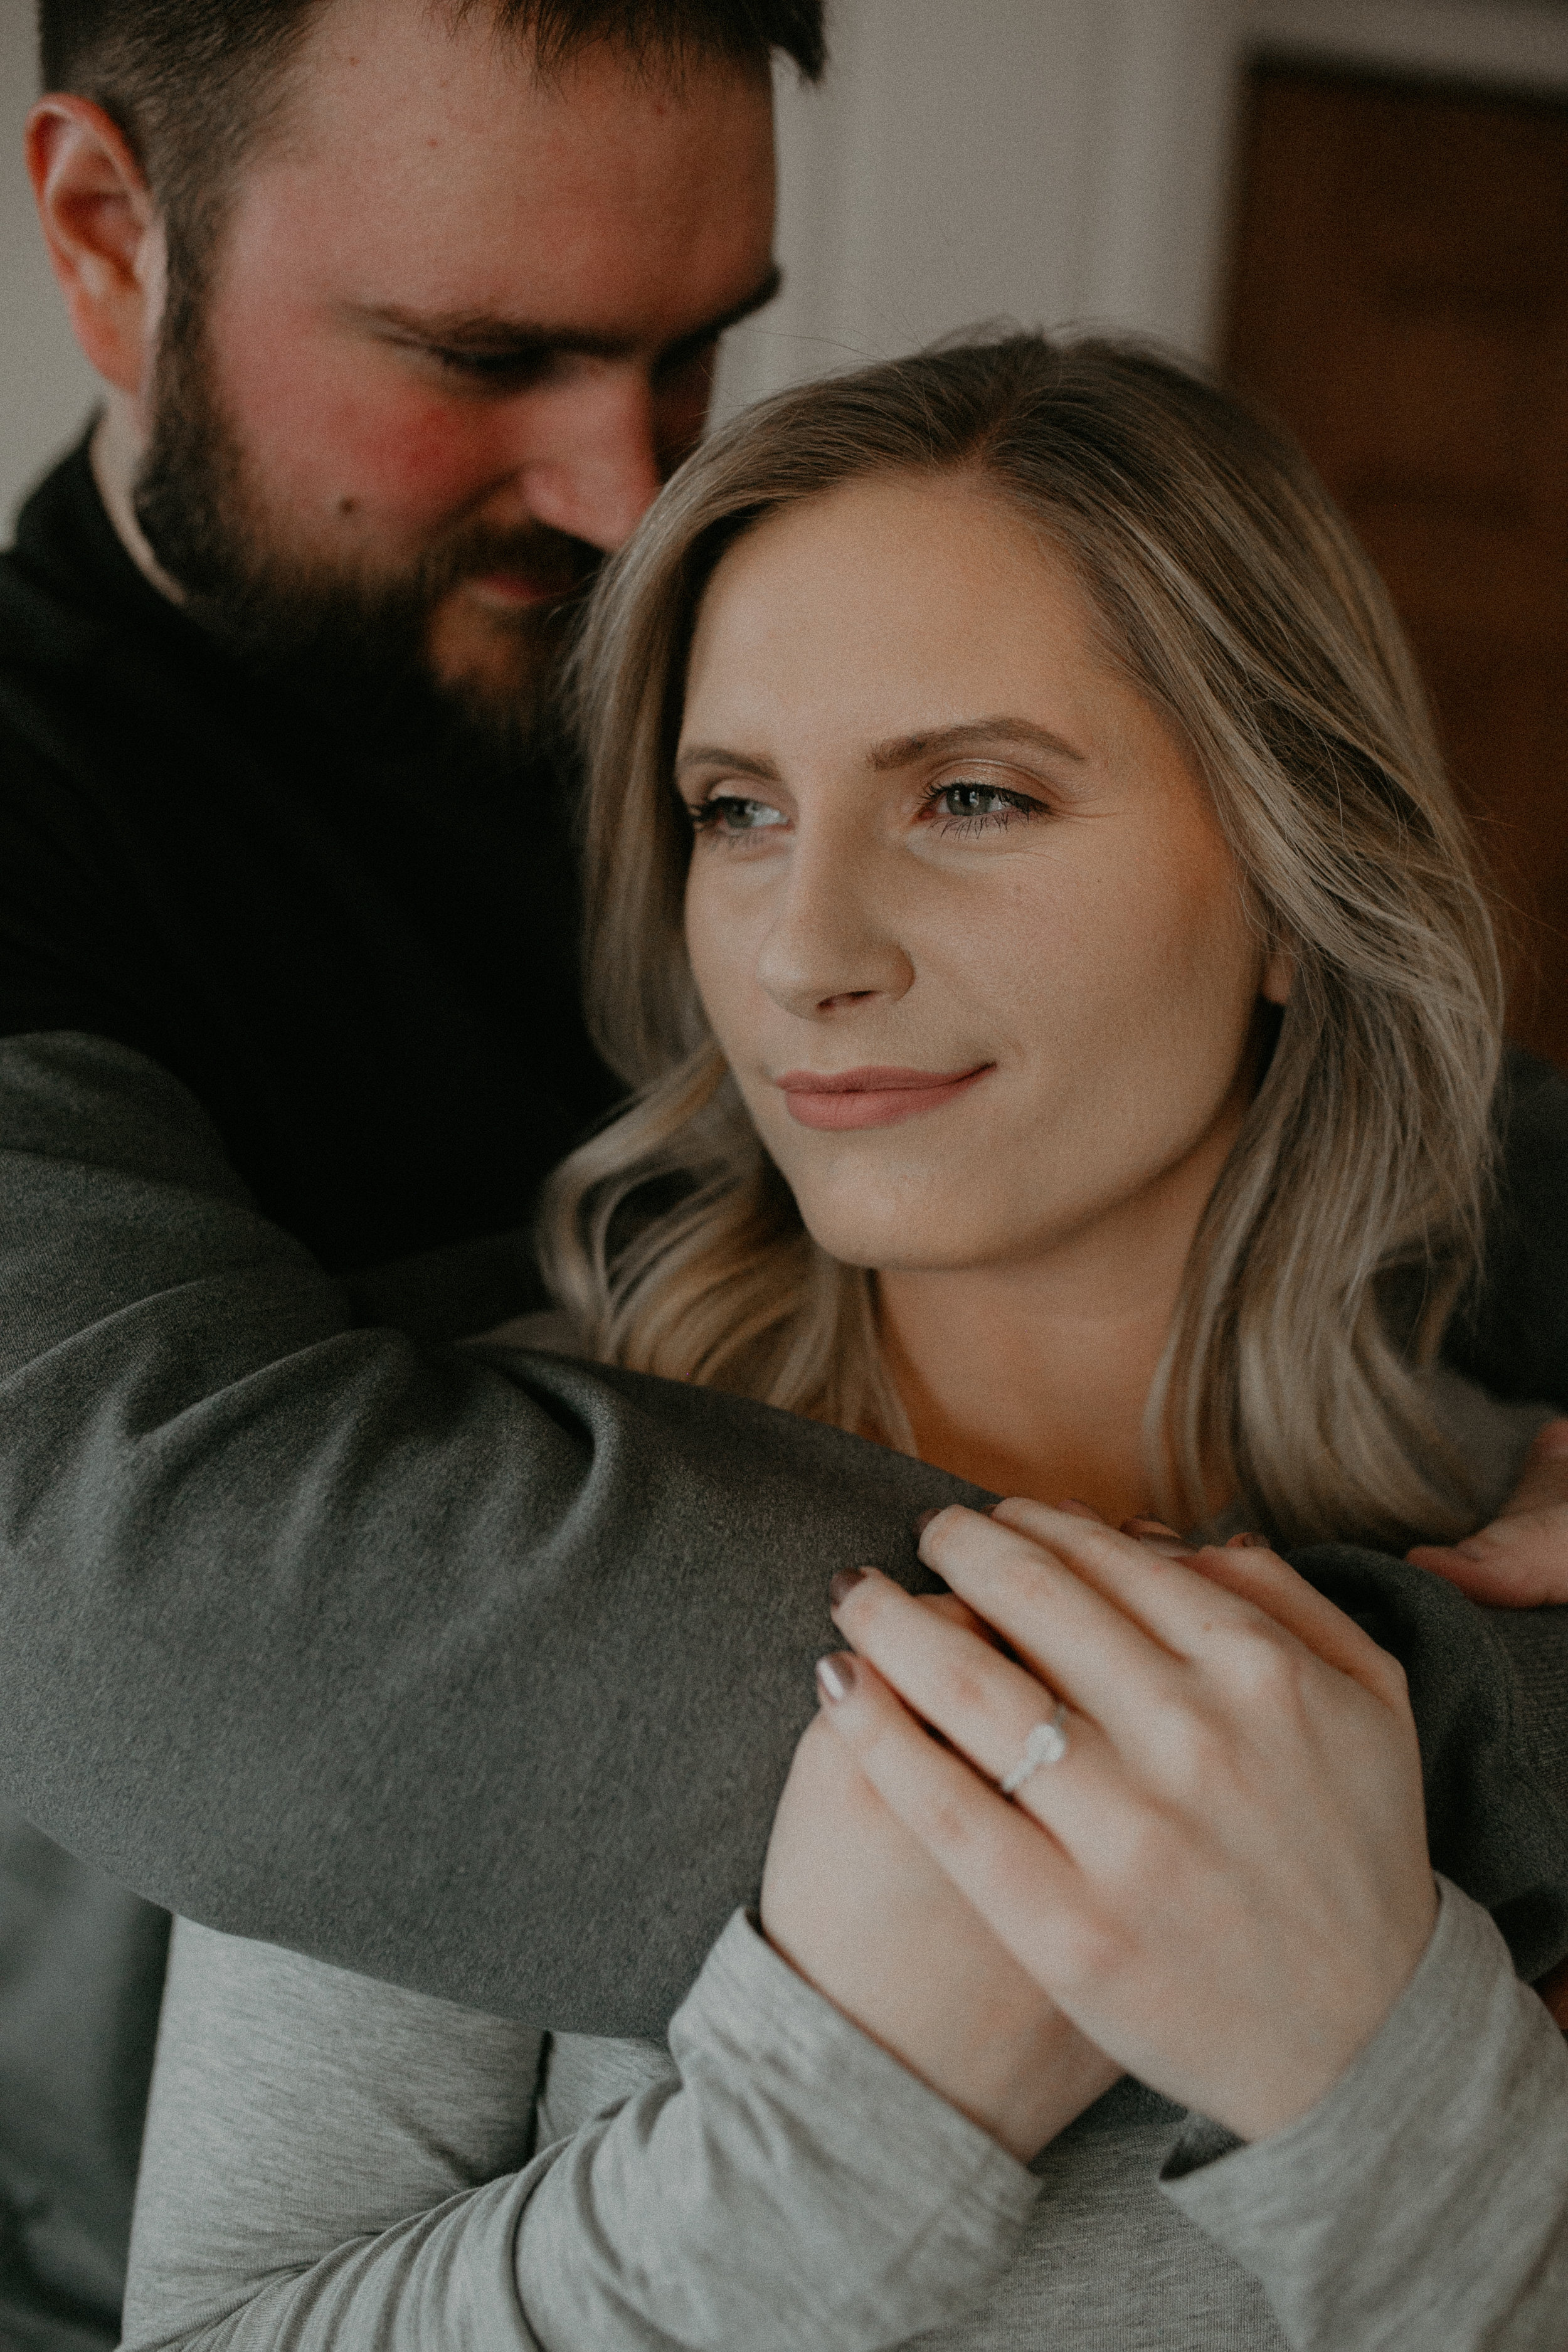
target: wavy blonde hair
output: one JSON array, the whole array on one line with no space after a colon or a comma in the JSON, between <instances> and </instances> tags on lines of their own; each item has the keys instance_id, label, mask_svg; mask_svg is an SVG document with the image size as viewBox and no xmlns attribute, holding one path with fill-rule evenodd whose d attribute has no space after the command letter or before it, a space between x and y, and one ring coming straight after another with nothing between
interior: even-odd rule
<instances>
[{"instance_id":1,"label":"wavy blonde hair","mask_svg":"<svg viewBox=\"0 0 1568 2352\"><path fill-rule=\"evenodd\" d=\"M940 350L777 396L740 416L689 459L601 581L578 649L574 702L586 759L587 997L595 1036L634 1098L551 1180L540 1222L546 1279L601 1360L735 1391L908 1448L910 1427L878 1348L875 1274L833 1262L814 1242L751 1123L697 1001L681 927L690 832L670 777L698 604L721 552L764 515L865 476L971 473L1033 522L1074 567L1121 672L1176 730L1206 783L1262 936L1294 957L1294 981L1257 1095L1195 1234L1147 1420L1149 1464L1173 1523L1189 1524L1218 1481L1283 1542L1354 1534L1386 1540L1457 1532L1471 1506L1423 1380L1455 1299L1479 1265L1500 1048L1501 980L1488 909L1408 647L1376 574L1294 443L1224 394L1150 350L1112 340L1017 337Z\"/></svg>"}]
</instances>

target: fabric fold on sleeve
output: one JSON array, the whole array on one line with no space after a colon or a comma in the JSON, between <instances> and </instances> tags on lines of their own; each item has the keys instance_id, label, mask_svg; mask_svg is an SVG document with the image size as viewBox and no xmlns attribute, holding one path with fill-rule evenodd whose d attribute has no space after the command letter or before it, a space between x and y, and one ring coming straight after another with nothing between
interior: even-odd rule
<instances>
[{"instance_id":1,"label":"fabric fold on sleeve","mask_svg":"<svg viewBox=\"0 0 1568 2352\"><path fill-rule=\"evenodd\" d=\"M752 2352L877 2352L970 2311L1008 2263L1038 2191L1028 2170L839 2013L773 1950L749 1916L734 1914L670 2028L670 2046L681 2080L648 2092L558 2149L519 2221L518 2288L531 2334L550 2352L631 2352L672 2345Z\"/></svg>"}]
</instances>

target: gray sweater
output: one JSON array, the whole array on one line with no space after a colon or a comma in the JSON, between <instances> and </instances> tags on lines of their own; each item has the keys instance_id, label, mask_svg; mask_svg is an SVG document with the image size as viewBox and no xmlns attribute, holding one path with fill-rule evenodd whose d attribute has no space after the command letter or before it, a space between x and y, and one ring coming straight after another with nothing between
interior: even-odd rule
<instances>
[{"instance_id":1,"label":"gray sweater","mask_svg":"<svg viewBox=\"0 0 1568 2352\"><path fill-rule=\"evenodd\" d=\"M1439 1921L1416 1974L1378 2036L1319 2105L1279 2135L1247 2147L1125 2079L1026 2168L842 2018L735 1915L671 2026L668 2044L544 2035L181 1922L176 1929L132 2246L126 2352L429 2352L437 2346L510 2352L865 2352L919 2337L935 2352L1558 2352L1568 2338L1568 2049L1483 1910L1442 1880Z\"/></svg>"},{"instance_id":2,"label":"gray sweater","mask_svg":"<svg viewBox=\"0 0 1568 2352\"><path fill-rule=\"evenodd\" d=\"M754 1896L770 1820L805 1721L831 1570L868 1560L918 1586L910 1526L917 1511L973 1493L927 1466L741 1399L511 1349L447 1347L529 1297L525 1236L498 1236L337 1281L258 1209L201 1104L144 1055L88 1034L0 1040L0 1791L25 1819L0 1822L0 2242L23 2244L42 2295L117 2304L167 1925L123 1885L212 1925L516 2020L601 2035L661 2037L729 1915ZM1520 1694L1568 1690L1568 1611L1494 1619L1392 1560L1336 1545L1297 1562L1405 1661L1424 1750L1435 1866L1491 1909L1530 1978L1568 1951L1568 1822L1542 1812L1529 1759L1505 1770ZM1503 1396L1568 1397L1568 1081L1516 1064L1487 1290L1448 1335L1456 1360ZM0 2263L0 2337L49 2338L12 2304L20 2266ZM688 1666L699 1648L710 1666L700 1707Z\"/></svg>"},{"instance_id":3,"label":"gray sweater","mask_svg":"<svg viewBox=\"0 0 1568 2352\"><path fill-rule=\"evenodd\" d=\"M1375 2041L1309 2116L1250 2149L1125 2080L1025 2169L841 2017L734 1915L671 2025L667 2043L534 2032L183 1922L176 1930L137 2205L126 2313L127 2346L384 2352L451 2342L502 2352L869 2352L918 2336L944 2352L1299 2347L1300 2352L1358 2352L1363 2346L1558 2352L1568 2338L1568 2051L1484 1908L1442 1879L1439 1922L1417 1974ZM1481 1484L1500 1494L1539 1414L1501 1408L1448 1379L1441 1403ZM527 1342L562 1336L532 1324L511 1335Z\"/></svg>"}]
</instances>

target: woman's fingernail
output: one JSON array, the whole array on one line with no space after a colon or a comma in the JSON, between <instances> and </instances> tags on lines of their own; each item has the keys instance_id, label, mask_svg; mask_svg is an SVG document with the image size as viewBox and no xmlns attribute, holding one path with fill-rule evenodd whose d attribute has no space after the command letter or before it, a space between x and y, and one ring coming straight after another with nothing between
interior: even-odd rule
<instances>
[{"instance_id":1,"label":"woman's fingernail","mask_svg":"<svg viewBox=\"0 0 1568 2352\"><path fill-rule=\"evenodd\" d=\"M1227 1540L1226 1548L1271 1549L1268 1539L1253 1532L1242 1532L1235 1535Z\"/></svg>"},{"instance_id":2,"label":"woman's fingernail","mask_svg":"<svg viewBox=\"0 0 1568 2352\"><path fill-rule=\"evenodd\" d=\"M830 1580L829 1593L830 1607L837 1609L867 1574L865 1568L853 1568L837 1570Z\"/></svg>"},{"instance_id":3,"label":"woman's fingernail","mask_svg":"<svg viewBox=\"0 0 1568 2352\"><path fill-rule=\"evenodd\" d=\"M1064 1497L1058 1505L1058 1508L1065 1513L1095 1521L1100 1524L1104 1524L1100 1514L1090 1506L1078 1497Z\"/></svg>"},{"instance_id":4,"label":"woman's fingernail","mask_svg":"<svg viewBox=\"0 0 1568 2352\"><path fill-rule=\"evenodd\" d=\"M942 1507L934 1507L918 1513L913 1523L917 1537L922 1536L928 1527L941 1513Z\"/></svg>"},{"instance_id":5,"label":"woman's fingernail","mask_svg":"<svg viewBox=\"0 0 1568 2352\"><path fill-rule=\"evenodd\" d=\"M1120 1532L1135 1537L1150 1535L1180 1540L1178 1531L1165 1523L1151 1517L1134 1517L1122 1522Z\"/></svg>"},{"instance_id":6,"label":"woman's fingernail","mask_svg":"<svg viewBox=\"0 0 1568 2352\"><path fill-rule=\"evenodd\" d=\"M840 1701L849 1696L854 1687L855 1671L853 1660L847 1653L833 1653L819 1658L816 1667L816 1681L825 1697L831 1702Z\"/></svg>"}]
</instances>

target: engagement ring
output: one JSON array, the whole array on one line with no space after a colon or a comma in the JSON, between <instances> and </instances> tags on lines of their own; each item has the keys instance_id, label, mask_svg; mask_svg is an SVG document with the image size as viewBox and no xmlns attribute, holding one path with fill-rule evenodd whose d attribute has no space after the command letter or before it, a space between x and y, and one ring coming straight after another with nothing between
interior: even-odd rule
<instances>
[{"instance_id":1,"label":"engagement ring","mask_svg":"<svg viewBox=\"0 0 1568 2352\"><path fill-rule=\"evenodd\" d=\"M1011 1799L1037 1768L1058 1763L1067 1752L1068 1740L1065 1726L1067 1710L1064 1703L1058 1701L1050 1718L1040 1723L1029 1733L1018 1760L998 1785L1003 1795Z\"/></svg>"}]
</instances>

